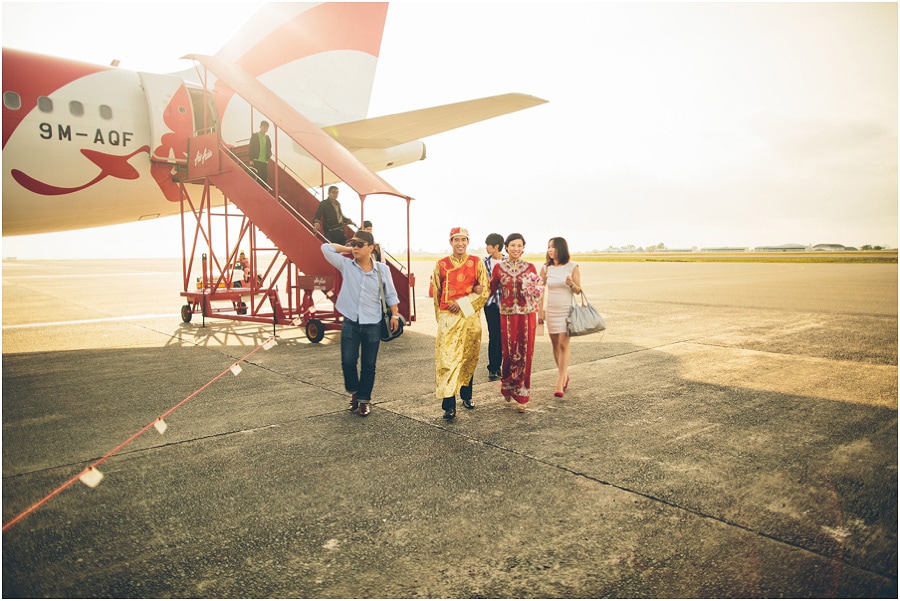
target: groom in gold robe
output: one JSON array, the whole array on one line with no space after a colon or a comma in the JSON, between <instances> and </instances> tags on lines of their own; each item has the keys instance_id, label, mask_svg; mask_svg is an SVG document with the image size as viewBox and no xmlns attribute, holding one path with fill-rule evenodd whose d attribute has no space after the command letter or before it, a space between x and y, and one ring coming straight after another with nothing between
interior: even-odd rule
<instances>
[{"instance_id":1,"label":"groom in gold robe","mask_svg":"<svg viewBox=\"0 0 900 601\"><path fill-rule=\"evenodd\" d=\"M442 399L445 420L456 417L456 395L459 394L466 409L473 409L475 405L472 399L472 381L479 358L482 332L480 312L489 296L489 276L482 260L478 257L468 255L466 251L469 241L468 230L456 226L450 232L450 243L454 253L437 261L433 274L433 295L438 329L435 350L436 384L436 398Z\"/></svg>"}]
</instances>

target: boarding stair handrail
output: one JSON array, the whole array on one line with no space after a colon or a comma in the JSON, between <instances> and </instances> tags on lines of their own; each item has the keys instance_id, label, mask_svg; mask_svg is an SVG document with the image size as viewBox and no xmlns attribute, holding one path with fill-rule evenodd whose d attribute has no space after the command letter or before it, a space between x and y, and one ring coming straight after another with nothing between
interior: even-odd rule
<instances>
[{"instance_id":1,"label":"boarding stair handrail","mask_svg":"<svg viewBox=\"0 0 900 601\"><path fill-rule=\"evenodd\" d=\"M311 221L293 206L289 199L280 196L276 199L270 191L271 187L263 183L252 173L235 152L224 144L220 144L220 173L208 177L210 181L223 192L260 231L305 275L333 274L337 272L326 260L318 248L328 240L315 229ZM387 261L400 302L399 310L406 320L413 321L413 301L409 276L404 274L402 265L394 259L395 263ZM298 195L305 195L317 203L318 199L299 181L293 178L287 170L283 170L278 177L289 179L293 186L279 186L279 191L295 188ZM340 278L337 279L336 293L339 289Z\"/></svg>"},{"instance_id":2,"label":"boarding stair handrail","mask_svg":"<svg viewBox=\"0 0 900 601\"><path fill-rule=\"evenodd\" d=\"M295 218L303 223L307 229L311 230L318 234L324 244L328 240L316 231L314 225L287 201L283 196L279 195L277 199L280 205L290 212ZM231 157L237 164L244 164L239 156L233 152L233 148L221 142L220 146L221 150ZM296 172L283 162L278 160L278 165L286 171L292 174L295 178L303 187L308 189L309 187ZM274 189L267 183L257 178L257 182L274 196Z\"/></svg>"}]
</instances>

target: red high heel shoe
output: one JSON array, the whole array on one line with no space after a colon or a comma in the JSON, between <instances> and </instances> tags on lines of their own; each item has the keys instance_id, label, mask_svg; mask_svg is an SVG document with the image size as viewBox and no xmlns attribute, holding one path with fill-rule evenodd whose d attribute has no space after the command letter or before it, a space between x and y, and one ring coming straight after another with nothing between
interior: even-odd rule
<instances>
[{"instance_id":1,"label":"red high heel shoe","mask_svg":"<svg viewBox=\"0 0 900 601\"><path fill-rule=\"evenodd\" d=\"M562 398L564 395L564 393L567 389L569 382L569 376L567 375L566 381L563 388L563 391L555 391L553 395L557 398Z\"/></svg>"}]
</instances>

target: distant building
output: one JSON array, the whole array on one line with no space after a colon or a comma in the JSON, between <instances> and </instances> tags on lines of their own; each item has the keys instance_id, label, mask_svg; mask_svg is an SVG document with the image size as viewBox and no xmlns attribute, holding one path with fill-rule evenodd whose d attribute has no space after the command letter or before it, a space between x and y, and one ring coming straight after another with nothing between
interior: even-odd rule
<instances>
[{"instance_id":1,"label":"distant building","mask_svg":"<svg viewBox=\"0 0 900 601\"><path fill-rule=\"evenodd\" d=\"M626 247L626 248L613 247L609 246L604 250L598 252L603 253L641 253L645 252L643 248Z\"/></svg>"},{"instance_id":2,"label":"distant building","mask_svg":"<svg viewBox=\"0 0 900 601\"><path fill-rule=\"evenodd\" d=\"M760 246L755 248L755 252L803 252L808 250L807 246L796 244L787 244L779 246Z\"/></svg>"},{"instance_id":3,"label":"distant building","mask_svg":"<svg viewBox=\"0 0 900 601\"><path fill-rule=\"evenodd\" d=\"M813 247L812 251L826 251L830 252L839 251L846 251L851 249L842 245L838 244L818 244Z\"/></svg>"},{"instance_id":4,"label":"distant building","mask_svg":"<svg viewBox=\"0 0 900 601\"><path fill-rule=\"evenodd\" d=\"M733 253L742 252L747 252L749 248L745 247L710 247L706 248L701 248L701 252Z\"/></svg>"}]
</instances>

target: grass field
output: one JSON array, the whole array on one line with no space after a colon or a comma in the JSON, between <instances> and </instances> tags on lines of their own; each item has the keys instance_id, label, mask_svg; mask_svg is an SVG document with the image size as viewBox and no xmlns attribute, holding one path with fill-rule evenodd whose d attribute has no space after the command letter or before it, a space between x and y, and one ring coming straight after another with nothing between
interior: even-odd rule
<instances>
[{"instance_id":1,"label":"grass field","mask_svg":"<svg viewBox=\"0 0 900 601\"><path fill-rule=\"evenodd\" d=\"M588 254L578 255L576 260L585 261L618 262L737 262L762 263L897 263L898 256L897 250L889 251L816 252L801 252L797 253L779 252L760 253L756 252L718 253L695 252L689 253L658 253Z\"/></svg>"},{"instance_id":2,"label":"grass field","mask_svg":"<svg viewBox=\"0 0 900 601\"><path fill-rule=\"evenodd\" d=\"M897 250L884 251L818 252L737 252L733 253L691 252L680 253L674 252L616 253L576 254L572 258L578 261L603 262L730 262L753 263L825 263L896 264L898 260ZM436 260L445 255L431 254L415 254L412 260ZM545 254L526 254L525 259L534 263L544 262Z\"/></svg>"}]
</instances>

